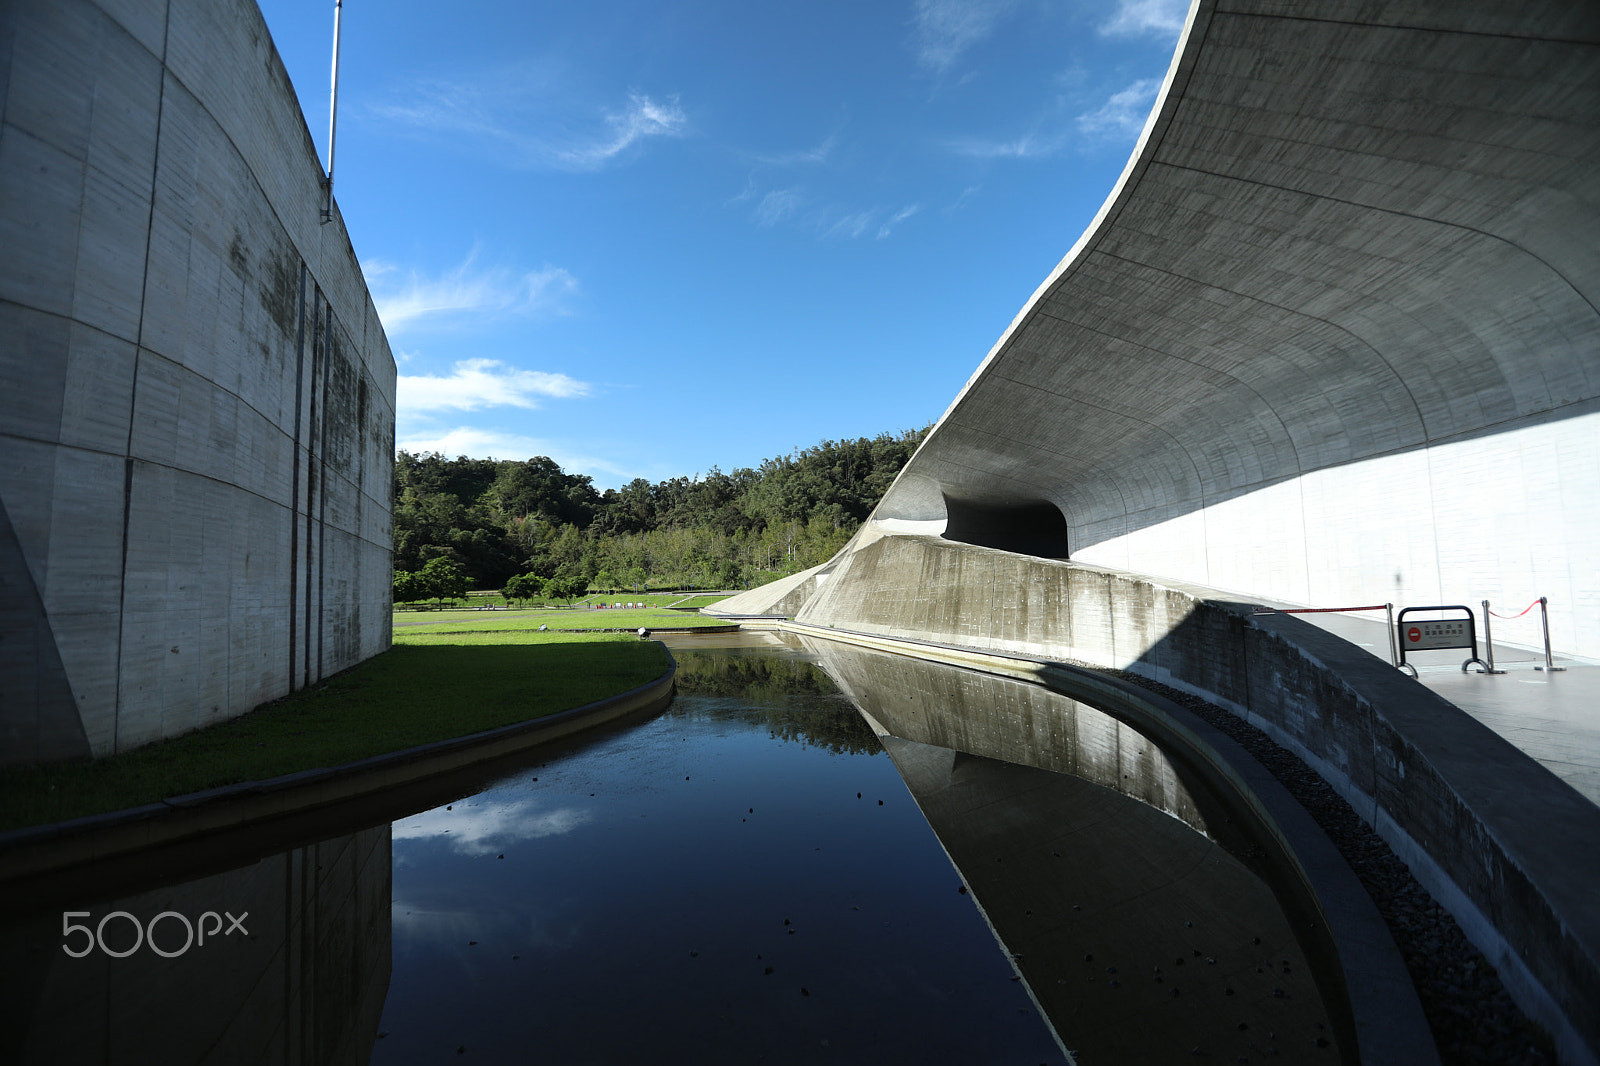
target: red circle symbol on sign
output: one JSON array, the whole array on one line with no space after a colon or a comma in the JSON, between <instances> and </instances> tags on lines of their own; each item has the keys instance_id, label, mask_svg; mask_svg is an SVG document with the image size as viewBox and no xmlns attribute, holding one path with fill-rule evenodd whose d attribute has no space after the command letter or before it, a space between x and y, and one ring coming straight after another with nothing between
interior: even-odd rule
<instances>
[{"instance_id":1,"label":"red circle symbol on sign","mask_svg":"<svg viewBox=\"0 0 1600 1066\"><path fill-rule=\"evenodd\" d=\"M1421 634L1420 629L1416 627L1411 627L1407 634L1409 641L1416 642L1420 640Z\"/></svg>"}]
</instances>

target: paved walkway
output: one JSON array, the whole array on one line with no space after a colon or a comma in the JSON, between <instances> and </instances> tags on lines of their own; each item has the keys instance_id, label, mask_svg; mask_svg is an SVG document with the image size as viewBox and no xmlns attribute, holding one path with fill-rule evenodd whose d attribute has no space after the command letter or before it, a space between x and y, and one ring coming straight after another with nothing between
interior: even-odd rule
<instances>
[{"instance_id":1,"label":"paved walkway","mask_svg":"<svg viewBox=\"0 0 1600 1066\"><path fill-rule=\"evenodd\" d=\"M1418 668L1419 681L1527 753L1600 806L1600 663L1555 655L1555 665L1566 670L1552 674L1534 668L1544 664L1543 651L1500 643L1501 632L1538 639L1538 609L1514 623L1496 622L1495 666L1505 674L1461 673L1460 664L1469 654L1463 649L1407 654L1408 661ZM1382 611L1368 616L1340 614L1303 614L1297 616L1362 647L1388 662L1391 656ZM1479 657L1487 659L1480 636Z\"/></svg>"}]
</instances>

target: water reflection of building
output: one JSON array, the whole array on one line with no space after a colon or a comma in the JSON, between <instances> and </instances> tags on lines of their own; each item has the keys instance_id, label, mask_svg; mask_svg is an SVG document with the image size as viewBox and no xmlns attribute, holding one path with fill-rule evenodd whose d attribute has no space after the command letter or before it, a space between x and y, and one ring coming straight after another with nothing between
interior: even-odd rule
<instances>
[{"instance_id":1,"label":"water reflection of building","mask_svg":"<svg viewBox=\"0 0 1600 1066\"><path fill-rule=\"evenodd\" d=\"M1207 831L1205 819L1165 753L1142 734L1100 710L1039 687L998 677L801 637L853 702L898 737L948 749L1064 773L1120 792L1183 821L1202 833Z\"/></svg>"},{"instance_id":2,"label":"water reflection of building","mask_svg":"<svg viewBox=\"0 0 1600 1066\"><path fill-rule=\"evenodd\" d=\"M130 1063L214 1063L351 1064L368 1062L390 981L391 835L386 824L270 856L247 866L118 899L73 903L70 908L90 915L69 920L94 926L110 912L125 911L144 924L167 910L194 921L207 911L241 917L247 937L223 918L205 941L177 954L186 936L181 922L168 918L156 926L158 946L177 957L165 958L146 943L124 958L111 958L97 946L81 958L69 957L63 945L82 951L84 933L64 938L61 909L35 914L0 929L0 971L4 972L0 1062L23 1064ZM120 917L107 921L103 934L113 951L126 950L135 940L131 923ZM92 884L79 898L93 900Z\"/></svg>"},{"instance_id":3,"label":"water reflection of building","mask_svg":"<svg viewBox=\"0 0 1600 1066\"><path fill-rule=\"evenodd\" d=\"M1062 1043L1090 1062L1157 1062L1201 1054L1230 1061L1287 1052L1298 1061L1335 1063L1346 1023L1340 994L1296 935L1298 923L1238 852L1245 839L1201 782L1186 782L1155 743L1100 711L1030 684L823 641L807 641L829 673L876 724L886 751ZM1207 819L1231 849L1207 835Z\"/></svg>"}]
</instances>

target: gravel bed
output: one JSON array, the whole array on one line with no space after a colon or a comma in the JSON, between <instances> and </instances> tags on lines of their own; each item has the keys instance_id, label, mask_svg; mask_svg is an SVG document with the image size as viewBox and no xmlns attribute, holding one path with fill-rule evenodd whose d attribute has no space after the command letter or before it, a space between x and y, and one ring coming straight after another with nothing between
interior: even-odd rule
<instances>
[{"instance_id":1,"label":"gravel bed","mask_svg":"<svg viewBox=\"0 0 1600 1066\"><path fill-rule=\"evenodd\" d=\"M1240 744L1272 773L1320 825L1370 894L1402 954L1445 1066L1543 1066L1557 1062L1550 1037L1515 1005L1490 964L1461 931L1454 918L1417 882L1407 867L1320 775L1260 730L1207 701L1134 674L1079 665L1121 679L1157 693L1190 710Z\"/></svg>"}]
</instances>

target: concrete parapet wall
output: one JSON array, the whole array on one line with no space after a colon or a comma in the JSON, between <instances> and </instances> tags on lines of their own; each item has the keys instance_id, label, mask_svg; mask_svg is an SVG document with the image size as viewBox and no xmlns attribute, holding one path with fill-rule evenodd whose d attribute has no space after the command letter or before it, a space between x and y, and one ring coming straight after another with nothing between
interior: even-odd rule
<instances>
[{"instance_id":1,"label":"concrete parapet wall","mask_svg":"<svg viewBox=\"0 0 1600 1066\"><path fill-rule=\"evenodd\" d=\"M801 622L867 633L1125 669L1204 696L1245 717L1313 765L1376 828L1500 971L1519 1003L1554 1034L1568 1062L1594 1061L1600 1041L1600 914L1592 887L1600 882L1600 810L1535 761L1427 689L1359 649L1289 615L1255 614L1251 606L1195 586L1168 584L1105 568L1042 559L923 536L872 536L870 529L832 564L831 576L795 618Z\"/></svg>"},{"instance_id":2,"label":"concrete parapet wall","mask_svg":"<svg viewBox=\"0 0 1600 1066\"><path fill-rule=\"evenodd\" d=\"M0 763L113 753L235 716L388 647L395 367L342 221L320 225L322 168L292 88L256 5L248 0L160 0L140 6L90 0L16 0L0 13L0 321L0 641Z\"/></svg>"}]
</instances>

